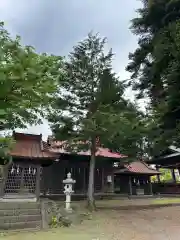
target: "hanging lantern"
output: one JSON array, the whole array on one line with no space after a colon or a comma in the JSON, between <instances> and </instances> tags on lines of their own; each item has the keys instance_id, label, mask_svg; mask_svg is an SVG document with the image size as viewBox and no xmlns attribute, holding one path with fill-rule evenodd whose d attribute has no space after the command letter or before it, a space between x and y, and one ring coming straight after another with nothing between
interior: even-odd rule
<instances>
[{"instance_id":1,"label":"hanging lantern","mask_svg":"<svg viewBox=\"0 0 180 240\"><path fill-rule=\"evenodd\" d=\"M29 175L31 172L31 167L29 167Z\"/></svg>"},{"instance_id":2,"label":"hanging lantern","mask_svg":"<svg viewBox=\"0 0 180 240\"><path fill-rule=\"evenodd\" d=\"M17 174L19 174L20 168L19 170L19 165L17 169Z\"/></svg>"},{"instance_id":3,"label":"hanging lantern","mask_svg":"<svg viewBox=\"0 0 180 240\"><path fill-rule=\"evenodd\" d=\"M136 179L134 177L133 182L136 183Z\"/></svg>"},{"instance_id":4,"label":"hanging lantern","mask_svg":"<svg viewBox=\"0 0 180 240\"><path fill-rule=\"evenodd\" d=\"M34 169L33 173L35 176L36 172L36 169Z\"/></svg>"}]
</instances>

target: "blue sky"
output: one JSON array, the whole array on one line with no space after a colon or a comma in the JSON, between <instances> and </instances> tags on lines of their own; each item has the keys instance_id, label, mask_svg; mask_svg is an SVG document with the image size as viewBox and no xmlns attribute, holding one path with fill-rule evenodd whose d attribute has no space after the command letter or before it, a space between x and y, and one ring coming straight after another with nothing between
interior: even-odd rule
<instances>
[{"instance_id":1,"label":"blue sky","mask_svg":"<svg viewBox=\"0 0 180 240\"><path fill-rule=\"evenodd\" d=\"M121 80L129 77L129 74L124 70L128 62L128 54L136 48L137 44L137 38L129 31L130 20L137 15L135 10L141 6L140 0L129 0L125 1L121 0L43 0L0 0L0 11L1 21L4 21L9 32L13 35L20 35L22 39L23 44L31 45L35 47L38 52L44 52L67 56L68 53L76 43L86 37L89 31L99 32L102 37L107 37L108 41L108 47L113 49L115 54L115 58L113 63L114 69L119 75ZM41 133L46 137L51 132L46 121L43 125L30 127L23 131L27 132L40 134ZM133 94L131 91L127 91L127 96L133 100Z\"/></svg>"}]
</instances>

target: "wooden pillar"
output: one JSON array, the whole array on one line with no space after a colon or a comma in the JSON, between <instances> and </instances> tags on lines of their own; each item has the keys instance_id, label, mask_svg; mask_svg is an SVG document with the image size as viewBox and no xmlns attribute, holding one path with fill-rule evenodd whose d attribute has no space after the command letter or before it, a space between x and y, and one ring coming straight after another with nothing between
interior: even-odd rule
<instances>
[{"instance_id":1,"label":"wooden pillar","mask_svg":"<svg viewBox=\"0 0 180 240\"><path fill-rule=\"evenodd\" d=\"M105 189L104 188L104 167L102 167L102 183L101 190L104 194Z\"/></svg>"},{"instance_id":2,"label":"wooden pillar","mask_svg":"<svg viewBox=\"0 0 180 240\"><path fill-rule=\"evenodd\" d=\"M158 183L160 183L161 182L159 173L157 176ZM159 171L159 167L156 166L156 170Z\"/></svg>"},{"instance_id":3,"label":"wooden pillar","mask_svg":"<svg viewBox=\"0 0 180 240\"><path fill-rule=\"evenodd\" d=\"M37 166L36 180L36 192L35 192L37 200L39 200L40 194L40 166Z\"/></svg>"},{"instance_id":4,"label":"wooden pillar","mask_svg":"<svg viewBox=\"0 0 180 240\"><path fill-rule=\"evenodd\" d=\"M3 179L0 179L0 197L3 197L4 193L4 187L5 183L4 185L5 179L1 178Z\"/></svg>"},{"instance_id":5,"label":"wooden pillar","mask_svg":"<svg viewBox=\"0 0 180 240\"><path fill-rule=\"evenodd\" d=\"M150 195L153 195L152 186L151 177L149 177L148 181L149 183Z\"/></svg>"},{"instance_id":6,"label":"wooden pillar","mask_svg":"<svg viewBox=\"0 0 180 240\"><path fill-rule=\"evenodd\" d=\"M171 169L172 178L174 183L176 183L176 177L174 169Z\"/></svg>"},{"instance_id":7,"label":"wooden pillar","mask_svg":"<svg viewBox=\"0 0 180 240\"><path fill-rule=\"evenodd\" d=\"M83 192L86 193L87 192L86 185L86 168L84 165L83 170Z\"/></svg>"},{"instance_id":8,"label":"wooden pillar","mask_svg":"<svg viewBox=\"0 0 180 240\"><path fill-rule=\"evenodd\" d=\"M112 178L112 182L111 185L112 183L111 188L111 192L114 193L114 174L113 172L111 176Z\"/></svg>"},{"instance_id":9,"label":"wooden pillar","mask_svg":"<svg viewBox=\"0 0 180 240\"><path fill-rule=\"evenodd\" d=\"M1 172L0 176L1 174L0 179L1 177L0 182L0 197L3 197L4 195L6 182L8 177L8 173L9 167L3 166L1 166Z\"/></svg>"},{"instance_id":10,"label":"wooden pillar","mask_svg":"<svg viewBox=\"0 0 180 240\"><path fill-rule=\"evenodd\" d=\"M20 193L24 192L24 176L25 170L23 165L22 170L21 176L20 187Z\"/></svg>"},{"instance_id":11,"label":"wooden pillar","mask_svg":"<svg viewBox=\"0 0 180 240\"><path fill-rule=\"evenodd\" d=\"M129 195L132 195L132 178L133 177L129 176Z\"/></svg>"}]
</instances>

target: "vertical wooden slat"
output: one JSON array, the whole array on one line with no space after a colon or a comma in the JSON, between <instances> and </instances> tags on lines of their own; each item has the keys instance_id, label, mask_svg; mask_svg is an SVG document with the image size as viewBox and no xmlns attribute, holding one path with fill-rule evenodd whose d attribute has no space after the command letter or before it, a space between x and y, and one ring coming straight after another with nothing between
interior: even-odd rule
<instances>
[{"instance_id":1,"label":"vertical wooden slat","mask_svg":"<svg viewBox=\"0 0 180 240\"><path fill-rule=\"evenodd\" d=\"M36 175L37 173L36 178L36 196L37 200L39 200L40 194L40 166L37 166L36 170L37 168L37 172Z\"/></svg>"},{"instance_id":2,"label":"vertical wooden slat","mask_svg":"<svg viewBox=\"0 0 180 240\"><path fill-rule=\"evenodd\" d=\"M132 193L132 179L130 175L129 177L129 194L131 197Z\"/></svg>"},{"instance_id":3,"label":"vertical wooden slat","mask_svg":"<svg viewBox=\"0 0 180 240\"><path fill-rule=\"evenodd\" d=\"M101 175L102 179L101 178L102 182L101 180L102 186L101 187L101 191L104 192L104 167L102 167Z\"/></svg>"},{"instance_id":4,"label":"vertical wooden slat","mask_svg":"<svg viewBox=\"0 0 180 240\"><path fill-rule=\"evenodd\" d=\"M8 166L7 170L5 166L2 166L1 170L1 174L0 187L0 197L3 197L4 195L4 191L6 182L8 177L8 172L9 168Z\"/></svg>"},{"instance_id":5,"label":"vertical wooden slat","mask_svg":"<svg viewBox=\"0 0 180 240\"><path fill-rule=\"evenodd\" d=\"M176 183L176 180L175 169L171 169L172 178L174 183Z\"/></svg>"},{"instance_id":6,"label":"vertical wooden slat","mask_svg":"<svg viewBox=\"0 0 180 240\"><path fill-rule=\"evenodd\" d=\"M150 195L153 195L152 186L152 184L149 178L149 183L150 191Z\"/></svg>"},{"instance_id":7,"label":"vertical wooden slat","mask_svg":"<svg viewBox=\"0 0 180 240\"><path fill-rule=\"evenodd\" d=\"M159 173L157 176L158 183L160 183L161 182ZM156 170L159 171L159 169L156 165Z\"/></svg>"},{"instance_id":8,"label":"vertical wooden slat","mask_svg":"<svg viewBox=\"0 0 180 240\"><path fill-rule=\"evenodd\" d=\"M24 188L24 178L25 168L23 165L22 170L21 176L20 187L20 192L22 192Z\"/></svg>"},{"instance_id":9,"label":"vertical wooden slat","mask_svg":"<svg viewBox=\"0 0 180 240\"><path fill-rule=\"evenodd\" d=\"M86 190L86 167L84 165L83 170L83 191L85 194Z\"/></svg>"}]
</instances>

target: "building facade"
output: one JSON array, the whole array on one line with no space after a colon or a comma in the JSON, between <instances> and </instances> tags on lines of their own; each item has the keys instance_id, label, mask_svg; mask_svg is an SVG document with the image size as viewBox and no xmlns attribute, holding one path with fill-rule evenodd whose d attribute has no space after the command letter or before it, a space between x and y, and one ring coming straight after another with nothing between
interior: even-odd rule
<instances>
[{"instance_id":1,"label":"building facade","mask_svg":"<svg viewBox=\"0 0 180 240\"><path fill-rule=\"evenodd\" d=\"M34 135L14 132L13 136L15 140L14 148L11 151L11 155L13 160L11 164L4 168L4 176L1 180L0 185L0 190L1 198L34 198L39 199L40 196L50 197L63 195L64 186L62 182L66 177L67 173L71 171L72 178L76 180L76 183L74 187L75 195L86 195L88 187L89 171L90 151L86 151L73 154L64 150L62 146L62 142L57 141L53 141L49 138L47 142L42 141L42 135ZM115 193L131 195L144 194L152 194L150 176L153 175L159 174L159 172L152 169L146 164L142 162L138 162L128 163L128 158L122 154L114 153L108 149L99 147L96 153L96 163L94 175L95 179L94 190L96 195L104 195L102 194L110 195ZM115 163L120 162L119 166L115 167Z\"/></svg>"}]
</instances>

